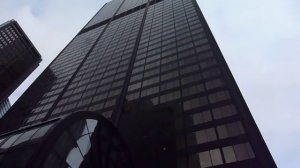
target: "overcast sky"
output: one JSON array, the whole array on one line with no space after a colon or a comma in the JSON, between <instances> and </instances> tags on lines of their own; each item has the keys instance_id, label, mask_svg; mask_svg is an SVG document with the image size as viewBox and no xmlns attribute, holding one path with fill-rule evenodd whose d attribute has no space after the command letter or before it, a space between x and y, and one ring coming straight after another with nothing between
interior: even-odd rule
<instances>
[{"instance_id":1,"label":"overcast sky","mask_svg":"<svg viewBox=\"0 0 300 168\"><path fill-rule=\"evenodd\" d=\"M253 0L249 1L241 0L198 0L199 4L231 70L238 84L260 130L276 162L278 167L291 168L300 167L300 129L299 110L300 100L299 95L300 77L300 0ZM0 23L13 19L17 20L25 32L29 37L42 56L43 61L33 74L16 90L10 98L11 102L15 102L16 100L77 33L100 8L107 1L101 0L22 0L0 0Z\"/></svg>"}]
</instances>

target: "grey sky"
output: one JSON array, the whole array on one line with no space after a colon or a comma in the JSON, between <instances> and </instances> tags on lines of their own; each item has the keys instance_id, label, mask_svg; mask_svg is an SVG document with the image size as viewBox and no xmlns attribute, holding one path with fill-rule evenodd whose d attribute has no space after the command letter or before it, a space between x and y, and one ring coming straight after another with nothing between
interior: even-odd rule
<instances>
[{"instance_id":1,"label":"grey sky","mask_svg":"<svg viewBox=\"0 0 300 168\"><path fill-rule=\"evenodd\" d=\"M260 130L279 168L280 167L294 168L300 166L300 126L298 110L296 110L300 103L299 93L300 79L299 57L300 49L300 0L254 0L250 1L236 0L198 0L199 4L237 82ZM15 92L9 99L14 102L76 34L100 8L108 0L66 0L62 1L58 0L29 0L25 1L13 0L0 0L0 23L12 19L16 19L44 58L40 66Z\"/></svg>"}]
</instances>

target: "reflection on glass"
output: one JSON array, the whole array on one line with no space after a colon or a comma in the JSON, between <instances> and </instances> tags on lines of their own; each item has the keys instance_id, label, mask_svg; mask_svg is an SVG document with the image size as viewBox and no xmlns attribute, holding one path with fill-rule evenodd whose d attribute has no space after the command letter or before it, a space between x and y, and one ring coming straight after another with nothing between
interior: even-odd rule
<instances>
[{"instance_id":1,"label":"reflection on glass","mask_svg":"<svg viewBox=\"0 0 300 168\"><path fill-rule=\"evenodd\" d=\"M245 160L250 158L246 144L238 144L236 145L233 146L238 162L239 161Z\"/></svg>"},{"instance_id":2,"label":"reflection on glass","mask_svg":"<svg viewBox=\"0 0 300 168\"><path fill-rule=\"evenodd\" d=\"M80 121L70 127L70 130L75 138L77 139L77 138L81 137L81 136L89 133L87 126L84 120Z\"/></svg>"},{"instance_id":3,"label":"reflection on glass","mask_svg":"<svg viewBox=\"0 0 300 168\"><path fill-rule=\"evenodd\" d=\"M219 149L215 149L210 151L212 163L214 165L218 165L223 164L223 163L220 151Z\"/></svg>"},{"instance_id":4,"label":"reflection on glass","mask_svg":"<svg viewBox=\"0 0 300 168\"><path fill-rule=\"evenodd\" d=\"M105 124L97 125L99 122L99 120L93 119L81 119L73 123L68 123L70 127L64 127L64 131L59 133L61 134L54 140L55 142L51 149L55 155L59 160L54 158L52 155L48 155L45 163L43 161L44 167L49 167L47 162L56 162L54 163L48 163L53 167L69 168L98 167L100 165L108 167L128 167L129 162L129 156L124 153L125 150L119 139L114 132L111 127Z\"/></svg>"},{"instance_id":5,"label":"reflection on glass","mask_svg":"<svg viewBox=\"0 0 300 168\"><path fill-rule=\"evenodd\" d=\"M69 132L64 132L59 138L57 141L57 142L54 147L54 148L58 154L62 156L66 156L69 152L71 148L72 149L75 145L73 139L74 139Z\"/></svg>"},{"instance_id":6,"label":"reflection on glass","mask_svg":"<svg viewBox=\"0 0 300 168\"><path fill-rule=\"evenodd\" d=\"M26 132L12 145L17 145L22 143L30 139L33 134L39 129L37 128L35 129L33 129Z\"/></svg>"},{"instance_id":7,"label":"reflection on glass","mask_svg":"<svg viewBox=\"0 0 300 168\"><path fill-rule=\"evenodd\" d=\"M17 134L12 136L0 147L3 148L9 148L21 134Z\"/></svg>"},{"instance_id":8,"label":"reflection on glass","mask_svg":"<svg viewBox=\"0 0 300 168\"><path fill-rule=\"evenodd\" d=\"M195 125L211 121L212 119L211 115L209 111L203 111L205 112L197 113L192 115L193 123L193 125Z\"/></svg>"},{"instance_id":9,"label":"reflection on glass","mask_svg":"<svg viewBox=\"0 0 300 168\"><path fill-rule=\"evenodd\" d=\"M98 121L96 120L90 119L86 119L86 122L90 133L93 132L94 132L94 130L97 125Z\"/></svg>"},{"instance_id":10,"label":"reflection on glass","mask_svg":"<svg viewBox=\"0 0 300 168\"><path fill-rule=\"evenodd\" d=\"M47 126L42 127L33 135L31 139L39 138L40 137L44 136L47 132L53 125L54 124L48 124L50 125L45 125Z\"/></svg>"},{"instance_id":11,"label":"reflection on glass","mask_svg":"<svg viewBox=\"0 0 300 168\"><path fill-rule=\"evenodd\" d=\"M0 139L0 144L1 144L6 138L2 138L4 139Z\"/></svg>"},{"instance_id":12,"label":"reflection on glass","mask_svg":"<svg viewBox=\"0 0 300 168\"><path fill-rule=\"evenodd\" d=\"M212 109L213 115L214 115L214 119L219 119L235 115L236 113L237 115L237 111L234 105L228 105L224 106Z\"/></svg>"},{"instance_id":13,"label":"reflection on glass","mask_svg":"<svg viewBox=\"0 0 300 168\"><path fill-rule=\"evenodd\" d=\"M224 158L225 158L226 163L236 162L236 157L232 146L227 146L229 147L223 147Z\"/></svg>"},{"instance_id":14,"label":"reflection on glass","mask_svg":"<svg viewBox=\"0 0 300 168\"><path fill-rule=\"evenodd\" d=\"M212 166L212 164L210 156L209 151L204 151L206 152L200 152L199 155L200 163L201 167L208 167Z\"/></svg>"},{"instance_id":15,"label":"reflection on glass","mask_svg":"<svg viewBox=\"0 0 300 168\"><path fill-rule=\"evenodd\" d=\"M219 126L217 128L219 136L220 139L224 139L230 137L237 136L245 133L244 130L243 126L242 126L241 122L235 122L231 123Z\"/></svg>"},{"instance_id":16,"label":"reflection on glass","mask_svg":"<svg viewBox=\"0 0 300 168\"><path fill-rule=\"evenodd\" d=\"M81 151L83 156L85 156L88 152L91 146L89 135L86 135L77 140L78 147L80 148L80 152Z\"/></svg>"},{"instance_id":17,"label":"reflection on glass","mask_svg":"<svg viewBox=\"0 0 300 168\"><path fill-rule=\"evenodd\" d=\"M66 162L73 168L78 168L83 160L83 158L78 148L76 147L72 149L69 153L66 159Z\"/></svg>"},{"instance_id":18,"label":"reflection on glass","mask_svg":"<svg viewBox=\"0 0 300 168\"><path fill-rule=\"evenodd\" d=\"M200 137L197 133L196 135L198 144L205 142L208 142L213 141L217 139L216 134L214 128L210 128L202 131L204 134L205 135L200 134ZM201 132L199 131L195 133Z\"/></svg>"}]
</instances>

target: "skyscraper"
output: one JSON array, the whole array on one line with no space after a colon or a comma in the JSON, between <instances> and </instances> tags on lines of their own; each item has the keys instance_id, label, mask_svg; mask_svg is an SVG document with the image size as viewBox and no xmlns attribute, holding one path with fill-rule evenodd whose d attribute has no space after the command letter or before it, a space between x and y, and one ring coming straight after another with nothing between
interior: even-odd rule
<instances>
[{"instance_id":1,"label":"skyscraper","mask_svg":"<svg viewBox=\"0 0 300 168\"><path fill-rule=\"evenodd\" d=\"M12 20L4 23L0 25L0 104L7 104L8 98L13 91L28 77L39 64L41 60L41 56L40 55L24 32L16 21Z\"/></svg>"},{"instance_id":2,"label":"skyscraper","mask_svg":"<svg viewBox=\"0 0 300 168\"><path fill-rule=\"evenodd\" d=\"M0 124L0 129L3 134L0 138L0 166L18 164L30 167L83 167L99 165L103 167L172 167L185 168L212 167L276 167L276 166L222 55L195 0L113 0L103 6L99 12L93 17L13 106ZM96 123L107 122L98 115L103 116L111 122L118 131L108 124L101 125ZM16 155L23 158L22 163L16 163L11 160Z\"/></svg>"}]
</instances>

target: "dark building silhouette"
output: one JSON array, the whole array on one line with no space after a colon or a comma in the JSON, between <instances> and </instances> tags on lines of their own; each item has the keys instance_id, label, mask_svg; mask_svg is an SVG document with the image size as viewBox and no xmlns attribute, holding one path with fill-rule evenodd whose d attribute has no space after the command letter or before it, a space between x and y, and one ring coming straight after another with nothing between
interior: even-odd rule
<instances>
[{"instance_id":1,"label":"dark building silhouette","mask_svg":"<svg viewBox=\"0 0 300 168\"><path fill-rule=\"evenodd\" d=\"M4 105L6 100L7 101L10 94L28 77L39 64L41 60L41 56L30 41L17 22L13 20L0 24L0 102L4 103Z\"/></svg>"},{"instance_id":2,"label":"dark building silhouette","mask_svg":"<svg viewBox=\"0 0 300 168\"><path fill-rule=\"evenodd\" d=\"M195 0L114 0L106 4L102 8L74 38L13 106L0 123L0 166L15 167L126 167L175 167L179 168L220 167L228 168L233 167L253 168L260 167L277 167L259 131L224 59ZM93 135L96 123L105 123ZM18 155L21 162L13 162Z\"/></svg>"}]
</instances>

